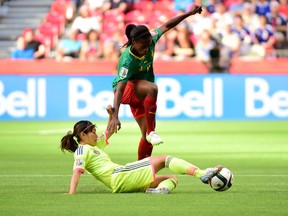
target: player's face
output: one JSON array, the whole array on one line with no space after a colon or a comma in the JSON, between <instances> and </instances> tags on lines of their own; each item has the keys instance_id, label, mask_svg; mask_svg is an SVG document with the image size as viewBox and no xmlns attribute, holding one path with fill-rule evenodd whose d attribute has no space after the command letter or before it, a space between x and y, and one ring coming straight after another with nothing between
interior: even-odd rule
<instances>
[{"instance_id":1,"label":"player's face","mask_svg":"<svg viewBox=\"0 0 288 216\"><path fill-rule=\"evenodd\" d=\"M151 46L152 41L152 37L150 37L146 39L141 39L136 42L136 41L134 42L133 47L136 52L137 52L137 56L140 57L144 56L148 51L150 46Z\"/></svg>"},{"instance_id":2,"label":"player's face","mask_svg":"<svg viewBox=\"0 0 288 216\"><path fill-rule=\"evenodd\" d=\"M98 137L96 133L96 128L94 127L92 131L87 133L85 137L86 137L86 143L92 146L96 146L97 142L97 137Z\"/></svg>"}]
</instances>

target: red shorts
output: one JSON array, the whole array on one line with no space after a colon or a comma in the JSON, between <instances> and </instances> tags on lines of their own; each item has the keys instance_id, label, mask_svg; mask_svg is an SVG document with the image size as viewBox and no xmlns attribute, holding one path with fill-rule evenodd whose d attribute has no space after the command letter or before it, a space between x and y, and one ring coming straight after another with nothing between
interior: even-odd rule
<instances>
[{"instance_id":1,"label":"red shorts","mask_svg":"<svg viewBox=\"0 0 288 216\"><path fill-rule=\"evenodd\" d=\"M129 81L127 83L124 92L122 96L121 103L124 104L129 104L130 106L131 111L135 119L141 118L141 117L145 116L144 101L139 99L136 95L135 92L135 85L137 85L137 80L133 82Z\"/></svg>"}]
</instances>

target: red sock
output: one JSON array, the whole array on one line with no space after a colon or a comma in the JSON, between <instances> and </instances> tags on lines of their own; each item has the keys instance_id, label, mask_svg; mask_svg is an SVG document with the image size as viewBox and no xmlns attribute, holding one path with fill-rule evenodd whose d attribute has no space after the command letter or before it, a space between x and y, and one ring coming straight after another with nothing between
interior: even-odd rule
<instances>
[{"instance_id":1,"label":"red sock","mask_svg":"<svg viewBox=\"0 0 288 216\"><path fill-rule=\"evenodd\" d=\"M153 97L146 96L145 101L144 99L144 104L146 120L147 134L151 133L150 132L155 130L155 121L157 105L156 104L156 98L151 98Z\"/></svg>"},{"instance_id":2,"label":"red sock","mask_svg":"<svg viewBox=\"0 0 288 216\"><path fill-rule=\"evenodd\" d=\"M151 156L152 150L153 150L153 146L145 139L141 137L141 139L139 143L138 150L138 160L144 159L145 158Z\"/></svg>"}]
</instances>

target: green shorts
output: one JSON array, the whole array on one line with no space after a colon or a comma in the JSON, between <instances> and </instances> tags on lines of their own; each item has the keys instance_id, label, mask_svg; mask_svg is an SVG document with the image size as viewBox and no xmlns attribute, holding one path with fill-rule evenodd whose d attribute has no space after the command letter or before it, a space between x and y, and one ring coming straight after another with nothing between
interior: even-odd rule
<instances>
[{"instance_id":1,"label":"green shorts","mask_svg":"<svg viewBox=\"0 0 288 216\"><path fill-rule=\"evenodd\" d=\"M115 169L113 172L111 180L111 185L113 193L134 192L142 192L146 190L150 185L151 183L155 181L155 174L154 167L151 162L149 157L135 162L129 163L124 166Z\"/></svg>"}]
</instances>

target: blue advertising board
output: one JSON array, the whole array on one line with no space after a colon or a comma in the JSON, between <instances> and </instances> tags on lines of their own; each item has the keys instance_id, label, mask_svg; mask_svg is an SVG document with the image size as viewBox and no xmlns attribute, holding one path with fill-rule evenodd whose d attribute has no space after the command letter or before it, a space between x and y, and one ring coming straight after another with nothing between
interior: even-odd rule
<instances>
[{"instance_id":1,"label":"blue advertising board","mask_svg":"<svg viewBox=\"0 0 288 216\"><path fill-rule=\"evenodd\" d=\"M159 90L157 104L157 119L170 120L185 120L189 119L210 120L288 120L288 76L257 76L235 75L224 74L222 75L189 75L157 76L156 81ZM0 120L60 120L83 119L107 119L106 106L113 103L113 93L111 85L114 76L26 76L6 75L0 77ZM121 120L129 119L133 118L131 114L129 106L123 104L119 113Z\"/></svg>"}]
</instances>

